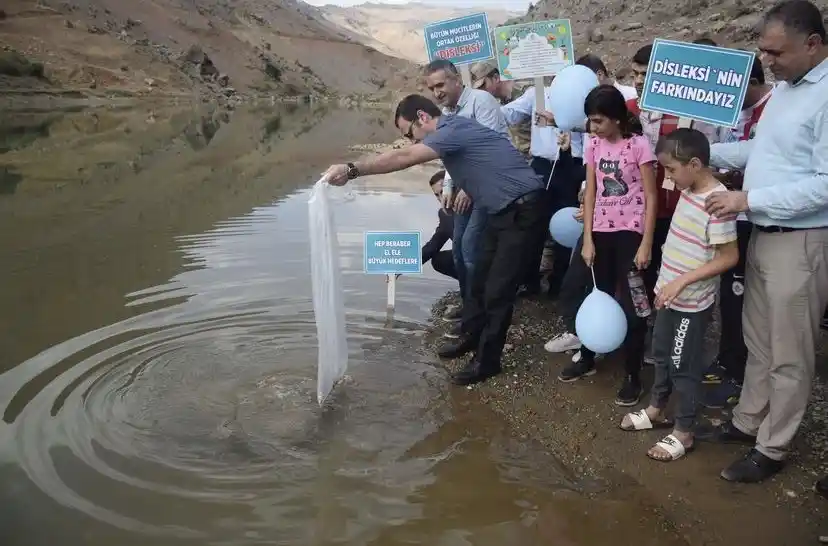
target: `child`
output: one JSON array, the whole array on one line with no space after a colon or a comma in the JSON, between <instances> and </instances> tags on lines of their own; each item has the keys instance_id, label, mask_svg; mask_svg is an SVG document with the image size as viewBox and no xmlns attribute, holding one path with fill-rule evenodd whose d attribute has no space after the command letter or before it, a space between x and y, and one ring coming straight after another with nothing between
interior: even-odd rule
<instances>
[{"instance_id":1,"label":"child","mask_svg":"<svg viewBox=\"0 0 828 546\"><path fill-rule=\"evenodd\" d=\"M681 128L661 139L656 150L659 161L682 193L663 249L663 258L655 291L657 313L653 336L653 346L655 361L655 377L649 407L625 416L620 427L631 432L657 427L673 426L673 431L648 451L648 457L660 461L675 461L694 446L694 431L703 375L706 367L703 361L705 331L713 311L719 284L719 275L735 266L739 257L735 216L716 218L707 213L704 206L705 198L712 193L727 190L714 176L709 166L710 146L704 134L697 130ZM667 421L663 413L673 389L678 393L674 426Z\"/></svg>"},{"instance_id":2,"label":"child","mask_svg":"<svg viewBox=\"0 0 828 546\"><path fill-rule=\"evenodd\" d=\"M612 85L601 85L590 92L585 101L585 109L593 135L585 152L587 184L584 202L584 227L582 256L586 265L593 268L597 289L614 295L620 282L626 285L630 269L644 270L649 264L656 211L655 159L649 141L643 136L640 122L628 111L622 93ZM629 325L624 345L626 362L625 378L614 403L624 406L636 405L641 395L640 371L643 363L646 319L636 316L628 289L621 292L621 303L627 314ZM561 372L560 379L565 381L594 374L594 353L585 347L581 351L581 359Z\"/></svg>"}]
</instances>

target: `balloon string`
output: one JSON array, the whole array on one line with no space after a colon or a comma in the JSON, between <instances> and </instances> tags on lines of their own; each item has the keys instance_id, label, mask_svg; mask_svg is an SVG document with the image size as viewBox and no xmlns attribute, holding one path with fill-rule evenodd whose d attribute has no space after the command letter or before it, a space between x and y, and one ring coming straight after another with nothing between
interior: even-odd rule
<instances>
[{"instance_id":1,"label":"balloon string","mask_svg":"<svg viewBox=\"0 0 828 546\"><path fill-rule=\"evenodd\" d=\"M590 269L591 273L593 282L593 286L597 289L597 284L595 278L594 268L591 264Z\"/></svg>"},{"instance_id":2,"label":"balloon string","mask_svg":"<svg viewBox=\"0 0 828 546\"><path fill-rule=\"evenodd\" d=\"M550 172L546 186L546 190L548 191L551 183L552 177L554 173L555 168L558 161L557 157L553 162L551 171Z\"/></svg>"}]
</instances>

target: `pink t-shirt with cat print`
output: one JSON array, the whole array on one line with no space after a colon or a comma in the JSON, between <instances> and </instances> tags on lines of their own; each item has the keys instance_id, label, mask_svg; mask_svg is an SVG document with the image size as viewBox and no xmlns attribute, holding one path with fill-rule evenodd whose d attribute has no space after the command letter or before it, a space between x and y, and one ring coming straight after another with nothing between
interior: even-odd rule
<instances>
[{"instance_id":1,"label":"pink t-shirt with cat print","mask_svg":"<svg viewBox=\"0 0 828 546\"><path fill-rule=\"evenodd\" d=\"M597 186L593 223L593 231L600 232L631 231L643 234L644 230L645 196L640 166L656 161L648 139L644 136L634 135L633 137L612 142L596 137L591 138L590 145L586 147L584 160L586 164L591 164L595 171Z\"/></svg>"}]
</instances>

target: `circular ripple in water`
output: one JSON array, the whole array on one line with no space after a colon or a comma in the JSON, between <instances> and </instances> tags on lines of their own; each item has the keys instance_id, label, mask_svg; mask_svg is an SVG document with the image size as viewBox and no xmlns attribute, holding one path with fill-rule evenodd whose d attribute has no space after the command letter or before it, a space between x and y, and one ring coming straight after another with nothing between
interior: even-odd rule
<instances>
[{"instance_id":1,"label":"circular ripple in water","mask_svg":"<svg viewBox=\"0 0 828 546\"><path fill-rule=\"evenodd\" d=\"M296 256L304 246L291 238L307 220L274 206L220 228L211 235L190 238L184 250L200 268L188 269L166 286L143 293L143 304L183 297L184 301L89 333L55 346L0 377L0 401L6 401L0 433L0 459L13 460L41 490L60 504L126 531L175 540L192 538L199 544L290 544L367 543L381 528L421 517L421 507L407 500L413 490L434 480L430 470L440 456L432 451L415 458L408 451L437 429L447 416L442 378L429 359L418 354L421 326L410 322L388 331L379 314L349 311L350 375L323 410L315 404L316 339L305 263L289 263L280 256ZM347 299L367 309L383 309L385 291L353 275ZM402 309L423 307L429 280L412 279L400 296ZM287 234L281 250L272 248L274 232ZM294 227L287 230L276 221L285 221ZM345 258L356 250L345 245ZM377 295L376 302L365 297L367 292Z\"/></svg>"}]
</instances>

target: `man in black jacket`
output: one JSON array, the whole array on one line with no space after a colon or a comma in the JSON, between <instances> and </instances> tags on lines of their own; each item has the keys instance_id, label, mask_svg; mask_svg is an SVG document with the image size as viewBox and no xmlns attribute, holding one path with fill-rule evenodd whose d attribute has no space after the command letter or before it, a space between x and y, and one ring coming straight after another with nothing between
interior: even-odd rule
<instances>
[{"instance_id":1,"label":"man in black jacket","mask_svg":"<svg viewBox=\"0 0 828 546\"><path fill-rule=\"evenodd\" d=\"M452 237L453 231L453 217L450 211L447 211L441 206L438 212L438 225L430 240L422 248L422 263L425 264L431 261L432 266L437 272L455 279L458 278L454 262L452 250L441 250ZM445 169L434 174L429 181L429 185L438 202L441 202L443 180L445 176ZM452 320L461 318L445 316L444 318Z\"/></svg>"}]
</instances>

